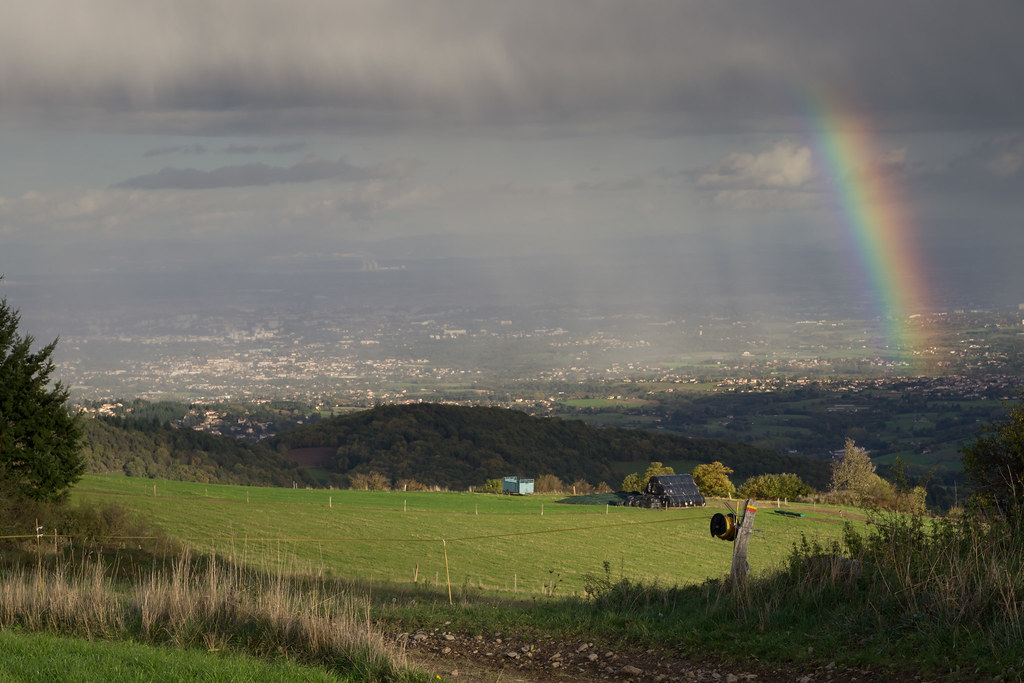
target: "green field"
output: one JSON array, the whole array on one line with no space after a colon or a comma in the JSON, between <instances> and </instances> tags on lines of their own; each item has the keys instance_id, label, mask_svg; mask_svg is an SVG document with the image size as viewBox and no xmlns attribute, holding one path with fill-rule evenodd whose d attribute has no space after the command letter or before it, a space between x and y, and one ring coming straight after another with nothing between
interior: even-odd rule
<instances>
[{"instance_id":1,"label":"green field","mask_svg":"<svg viewBox=\"0 0 1024 683\"><path fill-rule=\"evenodd\" d=\"M299 665L283 659L271 662L235 653L206 652L153 646L130 642L109 642L51 635L0 630L0 681L47 682L59 680L102 683L107 681L130 682L222 681L240 683L249 681L280 682L302 681L335 682L351 681L356 679L320 668Z\"/></svg>"},{"instance_id":2,"label":"green field","mask_svg":"<svg viewBox=\"0 0 1024 683\"><path fill-rule=\"evenodd\" d=\"M73 501L114 502L136 511L198 551L211 551L255 567L382 582L435 584L472 587L503 594L581 594L584 576L599 573L607 561L618 576L664 584L693 584L728 573L732 545L709 536L710 515L727 507L727 502L712 501L706 508L659 510L557 504L562 496L538 495L523 497L447 492L382 492L282 489L212 485L87 474L72 492ZM755 573L779 566L802 535L822 541L839 537L843 521L838 510L797 504L787 506L807 514L803 519L769 513L773 505L762 504L748 560Z\"/></svg>"},{"instance_id":3,"label":"green field","mask_svg":"<svg viewBox=\"0 0 1024 683\"><path fill-rule=\"evenodd\" d=\"M583 398L567 400L562 402L566 406L574 408L601 408L624 407L635 407L645 405L645 401L637 399L592 398Z\"/></svg>"}]
</instances>

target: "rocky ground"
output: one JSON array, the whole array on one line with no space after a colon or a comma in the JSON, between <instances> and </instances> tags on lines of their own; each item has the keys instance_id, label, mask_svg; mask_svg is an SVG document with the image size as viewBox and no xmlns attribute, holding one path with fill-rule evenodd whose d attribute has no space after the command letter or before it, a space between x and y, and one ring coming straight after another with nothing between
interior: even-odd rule
<instances>
[{"instance_id":1,"label":"rocky ground","mask_svg":"<svg viewBox=\"0 0 1024 683\"><path fill-rule=\"evenodd\" d=\"M502 638L499 633L489 637L458 634L439 629L399 634L398 641L403 643L414 666L454 681L528 682L537 683L588 681L609 681L643 683L694 682L739 683L743 681L806 683L845 683L894 680L893 674L838 667L832 662L818 667L793 665L768 666L755 662L748 666L678 658L659 651L636 652L612 651L589 642L561 642L550 637L531 642ZM922 676L899 675L899 680L926 680Z\"/></svg>"}]
</instances>

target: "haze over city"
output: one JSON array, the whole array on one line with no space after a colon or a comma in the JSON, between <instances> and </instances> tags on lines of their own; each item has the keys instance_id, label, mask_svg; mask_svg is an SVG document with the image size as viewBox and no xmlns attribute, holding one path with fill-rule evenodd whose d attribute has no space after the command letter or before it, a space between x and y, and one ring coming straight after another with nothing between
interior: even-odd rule
<instances>
[{"instance_id":1,"label":"haze over city","mask_svg":"<svg viewBox=\"0 0 1024 683\"><path fill-rule=\"evenodd\" d=\"M1018 44L1024 9L1016 2L722 2L348 2L229 0L177 3L43 0L4 9L0 38L0 290L23 314L29 333L69 335L102 312L119 311L125 321L249 306L304 307L324 298L338 306L563 306L679 317L693 314L902 317L958 308L1015 306L1024 299L1021 217L1024 199L1023 53Z\"/></svg>"}]
</instances>

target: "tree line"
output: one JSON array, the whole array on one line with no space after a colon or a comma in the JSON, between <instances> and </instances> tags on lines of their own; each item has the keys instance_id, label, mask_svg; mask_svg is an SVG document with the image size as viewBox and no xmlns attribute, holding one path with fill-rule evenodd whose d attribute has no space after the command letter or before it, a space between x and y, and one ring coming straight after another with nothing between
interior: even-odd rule
<instances>
[{"instance_id":1,"label":"tree line","mask_svg":"<svg viewBox=\"0 0 1024 683\"><path fill-rule=\"evenodd\" d=\"M340 485L353 476L379 473L393 482L414 480L428 486L466 489L494 478L513 475L533 477L549 474L564 482L615 485L621 478L622 462L726 461L742 477L768 473L795 472L813 486L824 487L828 477L828 463L779 453L745 444L656 433L639 429L597 428L576 420L534 417L518 411L492 407L471 407L423 403L404 405L386 405L300 427L267 440L282 456L295 449L317 447L335 450L329 469L331 481Z\"/></svg>"}]
</instances>

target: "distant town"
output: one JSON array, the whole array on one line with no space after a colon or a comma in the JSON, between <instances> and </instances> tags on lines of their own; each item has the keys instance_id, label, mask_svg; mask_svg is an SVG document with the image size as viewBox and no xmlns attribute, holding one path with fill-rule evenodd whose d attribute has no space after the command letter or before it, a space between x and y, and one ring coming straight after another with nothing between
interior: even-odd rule
<instances>
[{"instance_id":1,"label":"distant town","mask_svg":"<svg viewBox=\"0 0 1024 683\"><path fill-rule=\"evenodd\" d=\"M883 321L848 320L733 320L712 315L698 319L664 319L641 315L598 315L566 309L458 309L429 311L375 310L329 311L319 314L273 309L204 315L192 314L133 322L92 320L88 329L62 336L57 352L58 374L76 400L139 398L201 402L281 399L328 407L365 406L380 402L439 400L497 405L531 404L538 408L571 395L607 398L624 392L636 399L646 392L707 391L762 392L809 382L843 379L874 384L921 378L928 391L953 392L965 397L986 394L1024 369L1024 329L1020 311L959 311L918 318L906 323L926 329L931 345L923 349L891 348L883 337Z\"/></svg>"}]
</instances>

